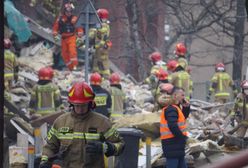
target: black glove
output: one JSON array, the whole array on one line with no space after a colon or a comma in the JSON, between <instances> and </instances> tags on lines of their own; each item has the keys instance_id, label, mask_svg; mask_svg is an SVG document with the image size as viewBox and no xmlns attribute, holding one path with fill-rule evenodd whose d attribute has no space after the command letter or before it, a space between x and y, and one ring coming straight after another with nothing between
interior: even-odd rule
<instances>
[{"instance_id":1,"label":"black glove","mask_svg":"<svg viewBox=\"0 0 248 168\"><path fill-rule=\"evenodd\" d=\"M113 143L110 142L106 142L107 148L106 152L105 153L105 154L107 157L112 156L115 154L116 148Z\"/></svg>"},{"instance_id":2,"label":"black glove","mask_svg":"<svg viewBox=\"0 0 248 168\"><path fill-rule=\"evenodd\" d=\"M41 161L40 166L39 164L39 168L51 168L51 163L50 163L47 161Z\"/></svg>"},{"instance_id":3,"label":"black glove","mask_svg":"<svg viewBox=\"0 0 248 168\"><path fill-rule=\"evenodd\" d=\"M91 141L87 143L86 148L86 152L88 153L99 154L103 153L104 149L104 146L102 142L98 141Z\"/></svg>"},{"instance_id":4,"label":"black glove","mask_svg":"<svg viewBox=\"0 0 248 168\"><path fill-rule=\"evenodd\" d=\"M115 151L115 147L114 144L113 144L109 142L105 142L103 143L99 141L91 141L90 143L89 141L86 147L86 151L87 153L100 154L105 153L105 154L107 157L110 156L114 155Z\"/></svg>"}]
</instances>

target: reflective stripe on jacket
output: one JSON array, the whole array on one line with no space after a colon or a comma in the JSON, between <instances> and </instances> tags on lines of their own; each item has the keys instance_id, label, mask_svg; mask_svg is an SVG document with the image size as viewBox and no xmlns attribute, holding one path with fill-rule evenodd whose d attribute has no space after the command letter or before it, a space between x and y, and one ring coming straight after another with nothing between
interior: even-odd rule
<instances>
[{"instance_id":1,"label":"reflective stripe on jacket","mask_svg":"<svg viewBox=\"0 0 248 168\"><path fill-rule=\"evenodd\" d=\"M6 50L5 48L4 53L4 75L5 79L9 78L13 78L14 76L14 69L16 65L16 61L15 54L9 50Z\"/></svg>"},{"instance_id":2,"label":"reflective stripe on jacket","mask_svg":"<svg viewBox=\"0 0 248 168\"><path fill-rule=\"evenodd\" d=\"M216 73L215 73L211 80L212 83L216 83L217 84L215 88L211 87L209 90L211 91L209 92L215 92L215 97L229 97L230 95L229 91L228 93L228 88L233 86L233 81L228 73L224 72L218 72Z\"/></svg>"},{"instance_id":3,"label":"reflective stripe on jacket","mask_svg":"<svg viewBox=\"0 0 248 168\"><path fill-rule=\"evenodd\" d=\"M112 114L111 112L111 117L119 117L123 116L124 108L125 95L123 91L118 88L114 86L111 86L109 90L110 95L111 93L112 103L111 110Z\"/></svg>"},{"instance_id":4,"label":"reflective stripe on jacket","mask_svg":"<svg viewBox=\"0 0 248 168\"><path fill-rule=\"evenodd\" d=\"M119 155L122 150L124 145L124 141L119 135L115 128L111 127L111 122L105 117L99 114L93 112L89 112L84 115L77 115L73 112L66 112L66 113L58 117L55 121L47 136L47 142L44 146L42 152L42 160L52 157L59 152L64 151L63 160L63 166L67 168L80 168L84 167L97 168L104 168L104 153L99 153L93 154L86 153L85 148L88 142L93 141L108 141L113 143L116 149L114 155Z\"/></svg>"},{"instance_id":5,"label":"reflective stripe on jacket","mask_svg":"<svg viewBox=\"0 0 248 168\"><path fill-rule=\"evenodd\" d=\"M190 87L191 83L190 76L186 71L177 71L179 72L175 72L171 74L169 79L170 83L177 87L182 88L183 88L185 92L185 96L189 101L190 95Z\"/></svg>"},{"instance_id":6,"label":"reflective stripe on jacket","mask_svg":"<svg viewBox=\"0 0 248 168\"><path fill-rule=\"evenodd\" d=\"M162 110L160 122L160 138L163 139L167 139L175 137L170 130L168 126L167 120L165 118L165 113L168 106L167 106L162 109ZM179 128L185 136L187 136L186 127L187 129L186 125L186 121L184 115L182 111L178 106L174 105L171 105L176 108L178 113L178 118L177 123Z\"/></svg>"},{"instance_id":7,"label":"reflective stripe on jacket","mask_svg":"<svg viewBox=\"0 0 248 168\"><path fill-rule=\"evenodd\" d=\"M60 92L58 87L52 83L49 83L45 85L36 85L33 89L31 96L31 101L35 103L34 108L36 111L36 113L43 115L49 114L56 111L56 108L55 101L59 101L60 99Z\"/></svg>"}]
</instances>

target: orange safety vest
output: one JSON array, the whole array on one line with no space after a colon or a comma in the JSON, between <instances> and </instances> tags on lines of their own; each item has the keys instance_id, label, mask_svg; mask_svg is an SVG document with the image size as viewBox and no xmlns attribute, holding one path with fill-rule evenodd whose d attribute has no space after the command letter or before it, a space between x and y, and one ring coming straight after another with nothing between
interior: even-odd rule
<instances>
[{"instance_id":1,"label":"orange safety vest","mask_svg":"<svg viewBox=\"0 0 248 168\"><path fill-rule=\"evenodd\" d=\"M166 110L168 106L167 106L163 108L162 111L160 119L160 139L167 139L175 137L170 130L168 126L168 123L166 119L165 120L165 115L164 115ZM177 122L178 126L184 135L187 136L188 133L186 131L186 121L184 115L182 111L178 106L174 105L171 105L176 108L178 113L178 118Z\"/></svg>"}]
</instances>

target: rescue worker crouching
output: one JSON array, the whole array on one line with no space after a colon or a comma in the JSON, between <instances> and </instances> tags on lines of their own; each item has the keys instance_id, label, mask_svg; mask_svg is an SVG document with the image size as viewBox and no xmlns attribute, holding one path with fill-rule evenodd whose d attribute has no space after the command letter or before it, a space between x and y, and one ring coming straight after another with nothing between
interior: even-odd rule
<instances>
[{"instance_id":1,"label":"rescue worker crouching","mask_svg":"<svg viewBox=\"0 0 248 168\"><path fill-rule=\"evenodd\" d=\"M156 73L156 78L158 79L156 88L153 90L152 91L153 96L154 94L155 105L153 111L158 111L160 109L159 106L158 101L157 101L161 94L161 85L168 83L169 83L168 76L167 70L166 72L164 69L160 68Z\"/></svg>"},{"instance_id":2,"label":"rescue worker crouching","mask_svg":"<svg viewBox=\"0 0 248 168\"><path fill-rule=\"evenodd\" d=\"M5 38L4 41L4 85L6 90L10 90L13 86L13 82L18 80L18 67L16 59L16 56L10 49L12 45L12 43L9 38Z\"/></svg>"},{"instance_id":3,"label":"rescue worker crouching","mask_svg":"<svg viewBox=\"0 0 248 168\"><path fill-rule=\"evenodd\" d=\"M126 96L124 92L122 91L122 87L120 83L121 81L121 79L118 73L112 73L109 79L110 85L109 92L111 96L112 101L111 112L111 118L117 119L118 118L123 116L125 107L126 106L125 99L126 101Z\"/></svg>"},{"instance_id":4,"label":"rescue worker crouching","mask_svg":"<svg viewBox=\"0 0 248 168\"><path fill-rule=\"evenodd\" d=\"M92 74L91 73L90 80L90 84L93 90L96 95L95 94L96 109L95 107L94 111L103 115L109 118L111 114L111 110L112 102L111 96L109 92L101 86L102 82L102 78L100 74L96 72Z\"/></svg>"},{"instance_id":5,"label":"rescue worker crouching","mask_svg":"<svg viewBox=\"0 0 248 168\"><path fill-rule=\"evenodd\" d=\"M240 87L241 85L242 92L238 94L235 100L234 108L233 109L231 115L231 120L234 127L234 121L235 119L240 126L236 133L239 138L244 138L246 134L248 127L248 80L244 80L243 82L242 80Z\"/></svg>"},{"instance_id":6,"label":"rescue worker crouching","mask_svg":"<svg viewBox=\"0 0 248 168\"><path fill-rule=\"evenodd\" d=\"M66 113L60 116L55 120L53 125L48 134L47 139L47 143L44 145L41 159L40 168L48 168L51 164L52 160L49 159L58 154L61 161L62 167L71 168L77 168L81 167L86 168L104 168L104 155L108 157L108 156L119 155L123 151L124 147L124 142L117 132L112 126L110 120L104 116L99 114L92 111L94 109L95 105L94 99L95 95L91 87L87 83L83 82L76 82L72 87L69 92L68 96L68 100L70 104L71 109L71 113ZM59 162L55 160L55 164Z\"/></svg>"},{"instance_id":7,"label":"rescue worker crouching","mask_svg":"<svg viewBox=\"0 0 248 168\"><path fill-rule=\"evenodd\" d=\"M70 70L76 70L78 65L77 51L76 47L82 44L83 28L81 27L76 28L75 25L77 21L78 17L72 14L72 9L73 11L74 7L72 3L69 2L64 4L64 11L63 15L58 17L55 22L53 26L53 34L55 42L58 42L60 38L58 35L61 34L61 42L62 56L65 64L68 68Z\"/></svg>"},{"instance_id":8,"label":"rescue worker crouching","mask_svg":"<svg viewBox=\"0 0 248 168\"><path fill-rule=\"evenodd\" d=\"M61 100L61 96L59 88L52 81L54 73L53 69L50 67L44 67L39 70L38 73L39 80L36 85L32 88L31 96L30 105L33 120L37 117L46 115L57 111L62 102Z\"/></svg>"}]
</instances>

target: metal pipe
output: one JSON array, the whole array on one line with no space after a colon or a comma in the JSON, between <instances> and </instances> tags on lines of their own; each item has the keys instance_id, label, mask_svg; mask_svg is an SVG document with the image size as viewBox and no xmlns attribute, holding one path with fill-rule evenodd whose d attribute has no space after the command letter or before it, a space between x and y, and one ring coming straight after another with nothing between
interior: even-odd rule
<instances>
[{"instance_id":1,"label":"metal pipe","mask_svg":"<svg viewBox=\"0 0 248 168\"><path fill-rule=\"evenodd\" d=\"M30 145L28 148L28 168L34 168L34 153L35 149L33 145Z\"/></svg>"},{"instance_id":2,"label":"metal pipe","mask_svg":"<svg viewBox=\"0 0 248 168\"><path fill-rule=\"evenodd\" d=\"M230 159L229 157L224 159L220 159L222 160L217 163L212 165L203 166L205 167L203 168L241 168L247 165L248 165L248 150L244 150L246 151L239 152L237 155L233 155Z\"/></svg>"},{"instance_id":3,"label":"metal pipe","mask_svg":"<svg viewBox=\"0 0 248 168\"><path fill-rule=\"evenodd\" d=\"M151 168L151 137L147 137L146 140L146 168Z\"/></svg>"}]
</instances>

